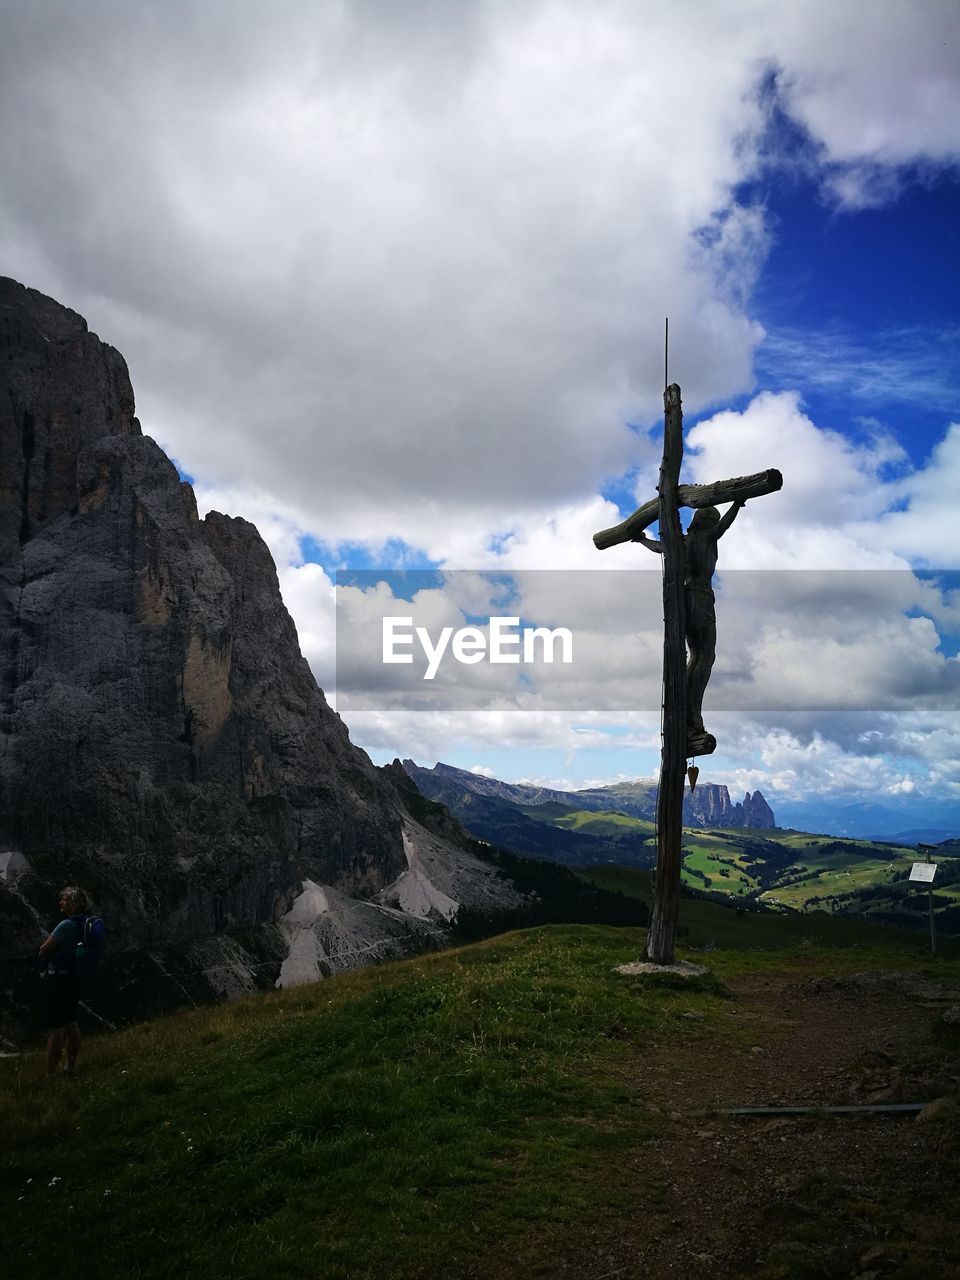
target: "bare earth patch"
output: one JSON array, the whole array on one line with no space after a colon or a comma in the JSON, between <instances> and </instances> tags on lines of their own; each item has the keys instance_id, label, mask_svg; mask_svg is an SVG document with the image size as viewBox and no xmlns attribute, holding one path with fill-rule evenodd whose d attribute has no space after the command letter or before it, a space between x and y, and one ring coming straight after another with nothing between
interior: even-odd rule
<instances>
[{"instance_id":1,"label":"bare earth patch","mask_svg":"<svg viewBox=\"0 0 960 1280\"><path fill-rule=\"evenodd\" d=\"M928 1101L957 1091L960 1077L958 1054L931 1042L932 1025L949 995L913 976L893 974L805 980L778 975L732 983L737 998L726 1015L732 1034L697 1028L692 1039L663 1036L641 1068L644 1089L677 1102L666 1135L647 1144L641 1159L664 1187L667 1224L632 1258L619 1258L617 1276L687 1276L787 1278L853 1276L866 1280L887 1276L946 1279L960 1274L960 1250L955 1233L960 1144L956 1115L920 1122L912 1115L729 1119L715 1115L715 1109L749 1105L804 1105Z\"/></svg>"},{"instance_id":2,"label":"bare earth patch","mask_svg":"<svg viewBox=\"0 0 960 1280\"><path fill-rule=\"evenodd\" d=\"M862 1280L955 1280L960 1274L960 1244L956 1229L957 1188L960 1184L960 1124L954 1098L960 1086L960 1041L933 1035L934 1026L959 996L914 975L881 973L806 979L792 972L731 980L729 1007L711 1018L693 1010L675 1011L655 1039L637 1046L634 1082L637 1103L661 1117L660 1131L620 1164L621 1187L636 1193L636 1212L614 1211L555 1250L549 1241L541 1266L525 1258L521 1274L615 1280L666 1280L669 1276L725 1280L803 1280L834 1276ZM718 1111L737 1106L925 1102L948 1097L918 1118L915 1114L729 1118Z\"/></svg>"}]
</instances>

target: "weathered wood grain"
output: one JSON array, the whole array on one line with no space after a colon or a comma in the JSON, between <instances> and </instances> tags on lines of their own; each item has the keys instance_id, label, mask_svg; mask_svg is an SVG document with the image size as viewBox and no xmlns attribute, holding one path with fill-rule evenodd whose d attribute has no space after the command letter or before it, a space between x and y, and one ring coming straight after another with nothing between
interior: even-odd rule
<instances>
[{"instance_id":1,"label":"weathered wood grain","mask_svg":"<svg viewBox=\"0 0 960 1280\"><path fill-rule=\"evenodd\" d=\"M782 474L774 468L762 472L700 485L680 485L677 489L677 505L698 508L718 505L739 500L744 501L782 489ZM632 541L659 517L658 499L653 498L618 525L596 533L593 538L596 547L601 550L626 542Z\"/></svg>"},{"instance_id":2,"label":"weathered wood grain","mask_svg":"<svg viewBox=\"0 0 960 1280\"><path fill-rule=\"evenodd\" d=\"M647 941L647 958L659 964L672 964L678 915L682 834L682 810L686 761L687 697L684 588L685 562L683 535L679 515L677 487L683 451L681 395L679 385L671 384L664 393L665 422L664 445L657 500L663 567L664 644L663 671L664 717L661 766L656 812L657 852L653 907Z\"/></svg>"}]
</instances>

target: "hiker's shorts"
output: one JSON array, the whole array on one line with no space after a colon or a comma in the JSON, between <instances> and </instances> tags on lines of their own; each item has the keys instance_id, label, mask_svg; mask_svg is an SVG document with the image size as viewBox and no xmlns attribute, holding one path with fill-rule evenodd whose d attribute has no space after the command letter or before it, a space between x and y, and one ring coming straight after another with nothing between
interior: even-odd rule
<instances>
[{"instance_id":1,"label":"hiker's shorts","mask_svg":"<svg viewBox=\"0 0 960 1280\"><path fill-rule=\"evenodd\" d=\"M77 1020L82 983L78 977L69 974L45 973L42 980L43 992L43 1010L47 1030L59 1029Z\"/></svg>"}]
</instances>

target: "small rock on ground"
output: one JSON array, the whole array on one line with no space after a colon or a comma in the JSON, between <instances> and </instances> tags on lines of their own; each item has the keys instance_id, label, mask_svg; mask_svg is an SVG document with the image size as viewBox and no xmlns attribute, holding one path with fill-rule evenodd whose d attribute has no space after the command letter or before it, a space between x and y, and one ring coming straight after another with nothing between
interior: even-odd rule
<instances>
[{"instance_id":1,"label":"small rock on ground","mask_svg":"<svg viewBox=\"0 0 960 1280\"><path fill-rule=\"evenodd\" d=\"M671 974L682 977L693 977L702 976L708 972L705 967L682 961L671 964L665 965L647 961L638 961L616 966L614 971L629 976Z\"/></svg>"}]
</instances>

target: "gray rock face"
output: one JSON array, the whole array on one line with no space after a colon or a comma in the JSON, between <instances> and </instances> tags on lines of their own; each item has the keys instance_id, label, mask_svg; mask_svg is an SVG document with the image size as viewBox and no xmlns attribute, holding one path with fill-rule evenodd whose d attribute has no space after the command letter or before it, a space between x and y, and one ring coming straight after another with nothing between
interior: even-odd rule
<instances>
[{"instance_id":1,"label":"gray rock face","mask_svg":"<svg viewBox=\"0 0 960 1280\"><path fill-rule=\"evenodd\" d=\"M684 796L684 820L686 824L707 827L773 829L776 825L773 812L760 791L746 793L742 802L732 803L727 786L719 784L698 784L696 790Z\"/></svg>"},{"instance_id":2,"label":"gray rock face","mask_svg":"<svg viewBox=\"0 0 960 1280\"><path fill-rule=\"evenodd\" d=\"M743 819L742 823L743 827L762 829L773 829L776 825L773 811L759 790L752 793L746 792L741 806Z\"/></svg>"},{"instance_id":3,"label":"gray rock face","mask_svg":"<svg viewBox=\"0 0 960 1280\"><path fill-rule=\"evenodd\" d=\"M328 706L299 650L294 624L282 603L273 560L254 526L213 512L200 521L193 493L155 442L141 434L125 362L74 313L10 280L0 279L0 363L8 390L0 400L0 852L18 855L17 882L0 878L0 962L8 971L38 946L37 917L54 907L57 881L88 885L111 924L111 950L153 950L278 921L309 880L341 893L370 899L409 869L403 838L404 804L389 771L376 770Z\"/></svg>"}]
</instances>

